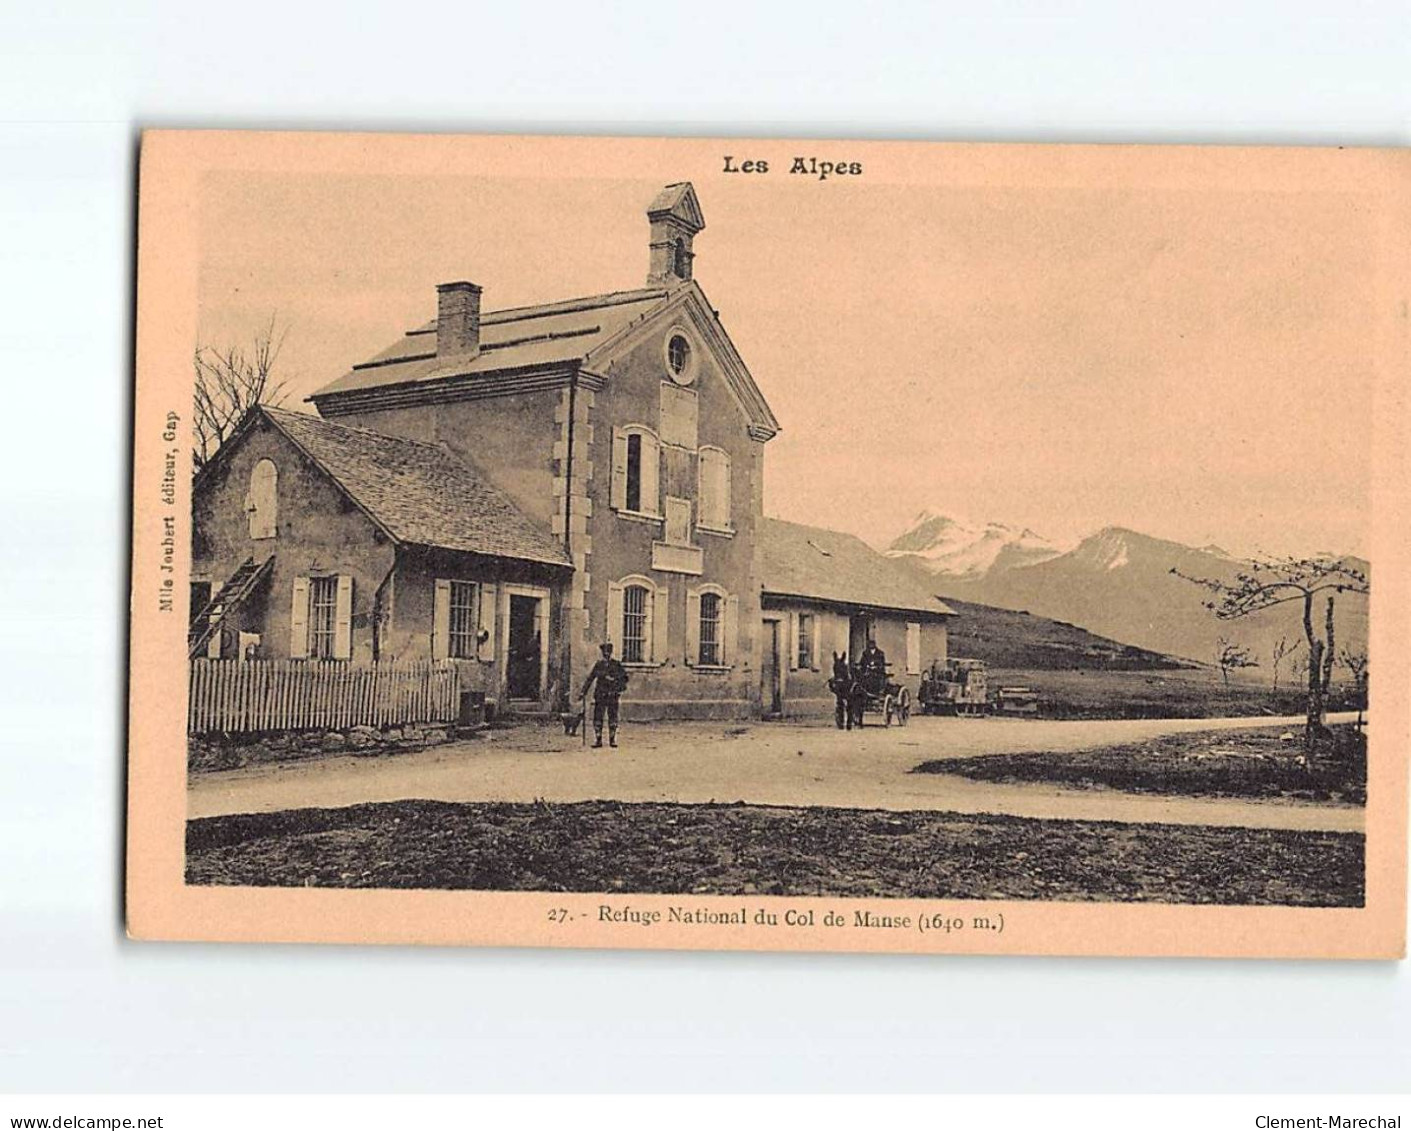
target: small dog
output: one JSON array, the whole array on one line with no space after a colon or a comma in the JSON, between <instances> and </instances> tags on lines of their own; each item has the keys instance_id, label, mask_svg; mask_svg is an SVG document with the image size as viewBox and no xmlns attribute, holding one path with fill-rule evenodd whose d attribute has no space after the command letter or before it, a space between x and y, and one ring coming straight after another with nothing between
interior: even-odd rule
<instances>
[{"instance_id":1,"label":"small dog","mask_svg":"<svg viewBox=\"0 0 1411 1131\"><path fill-rule=\"evenodd\" d=\"M578 732L579 727L584 724L586 711L580 711L576 713L561 713L560 717L566 735L575 736Z\"/></svg>"}]
</instances>

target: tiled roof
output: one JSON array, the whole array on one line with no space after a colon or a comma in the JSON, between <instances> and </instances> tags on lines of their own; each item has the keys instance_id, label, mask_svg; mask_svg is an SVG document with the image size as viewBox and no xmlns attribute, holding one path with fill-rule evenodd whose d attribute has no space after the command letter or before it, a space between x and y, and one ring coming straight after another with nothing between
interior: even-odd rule
<instances>
[{"instance_id":1,"label":"tiled roof","mask_svg":"<svg viewBox=\"0 0 1411 1131\"><path fill-rule=\"evenodd\" d=\"M501 491L487 482L471 465L438 446L333 423L311 415L262 405L260 412L327 474L398 542L557 565L572 565L561 543L526 515Z\"/></svg>"},{"instance_id":2,"label":"tiled roof","mask_svg":"<svg viewBox=\"0 0 1411 1131\"><path fill-rule=\"evenodd\" d=\"M617 292L554 303L489 312L482 315L480 352L470 359L436 359L436 320L425 324L313 394L313 399L344 392L562 363L581 359L607 340L656 309L671 293L664 288Z\"/></svg>"},{"instance_id":3,"label":"tiled roof","mask_svg":"<svg viewBox=\"0 0 1411 1131\"><path fill-rule=\"evenodd\" d=\"M853 535L764 517L760 526L764 594L799 597L863 606L940 614L954 613L946 605L903 572L902 567L877 552Z\"/></svg>"}]
</instances>

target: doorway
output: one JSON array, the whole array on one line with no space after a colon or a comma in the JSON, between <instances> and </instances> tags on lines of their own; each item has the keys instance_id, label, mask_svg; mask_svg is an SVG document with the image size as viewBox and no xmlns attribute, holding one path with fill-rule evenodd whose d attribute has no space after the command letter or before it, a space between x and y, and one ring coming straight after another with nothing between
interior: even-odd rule
<instances>
[{"instance_id":1,"label":"doorway","mask_svg":"<svg viewBox=\"0 0 1411 1131\"><path fill-rule=\"evenodd\" d=\"M762 647L760 670L762 711L765 717L778 717L782 715L782 695L780 653L780 620L766 619L762 623L761 643Z\"/></svg>"},{"instance_id":2,"label":"doorway","mask_svg":"<svg viewBox=\"0 0 1411 1131\"><path fill-rule=\"evenodd\" d=\"M539 597L511 594L509 598L506 678L508 699L517 700L539 700L541 693L541 670L544 644L542 634Z\"/></svg>"},{"instance_id":3,"label":"doorway","mask_svg":"<svg viewBox=\"0 0 1411 1131\"><path fill-rule=\"evenodd\" d=\"M868 641L874 637L874 631L873 618L865 613L851 616L849 626L849 659L855 663L859 661Z\"/></svg>"}]
</instances>

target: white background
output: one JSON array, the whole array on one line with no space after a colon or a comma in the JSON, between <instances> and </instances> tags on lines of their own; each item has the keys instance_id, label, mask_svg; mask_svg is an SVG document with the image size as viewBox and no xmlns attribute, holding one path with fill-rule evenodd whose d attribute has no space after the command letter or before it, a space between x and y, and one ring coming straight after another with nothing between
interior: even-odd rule
<instances>
[{"instance_id":1,"label":"white background","mask_svg":"<svg viewBox=\"0 0 1411 1131\"><path fill-rule=\"evenodd\" d=\"M135 147L139 126L351 127L428 130L1406 145L1411 134L1411 8L1397 3L1106 4L800 5L445 5L92 3L0 7L0 386L4 387L0 488L0 1089L31 1091L917 1088L981 1090L1407 1090L1411 1082L1411 973L1395 964L882 958L148 945L126 943L120 929L125 594Z\"/></svg>"}]
</instances>

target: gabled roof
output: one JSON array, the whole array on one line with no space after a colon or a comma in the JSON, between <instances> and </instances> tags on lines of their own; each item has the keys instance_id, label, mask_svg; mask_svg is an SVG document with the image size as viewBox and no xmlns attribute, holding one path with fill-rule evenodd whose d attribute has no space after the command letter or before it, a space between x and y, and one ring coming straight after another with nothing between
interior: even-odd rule
<instances>
[{"instance_id":1,"label":"gabled roof","mask_svg":"<svg viewBox=\"0 0 1411 1131\"><path fill-rule=\"evenodd\" d=\"M367 390L385 386L580 362L587 354L660 307L671 293L664 287L583 297L561 302L489 312L482 315L480 351L472 358L447 361L436 357L436 319L429 321L312 395L312 401L338 393Z\"/></svg>"},{"instance_id":2,"label":"gabled roof","mask_svg":"<svg viewBox=\"0 0 1411 1131\"><path fill-rule=\"evenodd\" d=\"M504 493L485 480L471 465L438 446L329 422L315 416L262 405L256 411L311 460L354 502L396 542L555 565L572 566L561 543L526 515Z\"/></svg>"},{"instance_id":3,"label":"gabled roof","mask_svg":"<svg viewBox=\"0 0 1411 1131\"><path fill-rule=\"evenodd\" d=\"M436 357L436 319L421 326L309 397L328 416L349 410L354 401L359 410L374 407L368 398L430 397L467 394L498 395L528 371L566 372L576 367L591 373L602 373L616 351L635 341L635 331L657 315L690 310L694 324L711 348L751 425L765 440L781 428L698 283L689 281L668 286L617 292L482 314L480 351L472 357Z\"/></svg>"},{"instance_id":4,"label":"gabled roof","mask_svg":"<svg viewBox=\"0 0 1411 1131\"><path fill-rule=\"evenodd\" d=\"M852 605L945 615L955 612L903 572L901 567L850 534L764 517L759 528L762 556L762 587L765 595L797 597Z\"/></svg>"}]
</instances>

